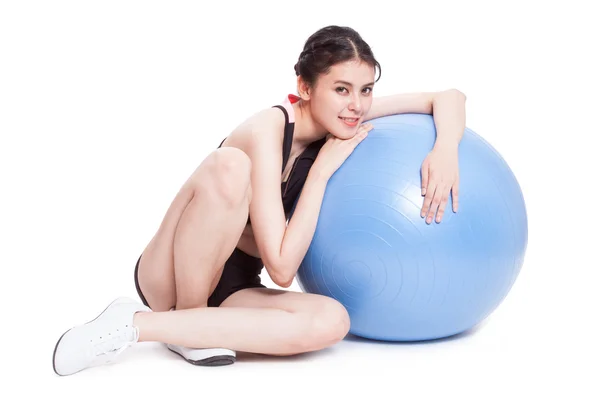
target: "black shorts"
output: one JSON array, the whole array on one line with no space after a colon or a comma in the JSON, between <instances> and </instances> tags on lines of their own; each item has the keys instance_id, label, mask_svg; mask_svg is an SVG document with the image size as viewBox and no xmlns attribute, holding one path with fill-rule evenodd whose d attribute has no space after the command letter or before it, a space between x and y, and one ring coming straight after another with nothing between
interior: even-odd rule
<instances>
[{"instance_id":1,"label":"black shorts","mask_svg":"<svg viewBox=\"0 0 600 400\"><path fill-rule=\"evenodd\" d=\"M261 283L260 274L263 267L262 259L251 256L236 247L233 252L225 264L222 275L214 291L208 299L208 307L219 307L224 300L234 293L242 289L251 288L265 288L266 286ZM147 302L140 288L138 278L138 270L141 254L136 264L134 272L134 278L136 289L140 298L145 305L150 307Z\"/></svg>"}]
</instances>

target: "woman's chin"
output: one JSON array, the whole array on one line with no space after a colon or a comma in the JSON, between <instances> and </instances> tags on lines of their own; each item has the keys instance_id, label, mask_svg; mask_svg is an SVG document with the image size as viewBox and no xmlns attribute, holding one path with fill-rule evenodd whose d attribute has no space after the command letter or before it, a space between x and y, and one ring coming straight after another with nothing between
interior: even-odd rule
<instances>
[{"instance_id":1,"label":"woman's chin","mask_svg":"<svg viewBox=\"0 0 600 400\"><path fill-rule=\"evenodd\" d=\"M333 129L329 130L330 133L337 138L342 139L349 139L355 136L358 130L359 126L359 124L353 127L348 126L344 123L342 121L340 128L339 124L335 128L337 129Z\"/></svg>"}]
</instances>

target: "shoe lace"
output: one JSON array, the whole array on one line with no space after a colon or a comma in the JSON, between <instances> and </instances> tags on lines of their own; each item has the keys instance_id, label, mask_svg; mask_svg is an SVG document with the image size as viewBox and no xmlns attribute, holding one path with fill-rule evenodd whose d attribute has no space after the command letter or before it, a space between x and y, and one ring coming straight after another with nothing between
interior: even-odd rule
<instances>
[{"instance_id":1,"label":"shoe lace","mask_svg":"<svg viewBox=\"0 0 600 400\"><path fill-rule=\"evenodd\" d=\"M139 331L137 327L127 326L106 334L93 341L93 350L96 360L95 364L110 363L116 358L125 350L136 342L139 336Z\"/></svg>"}]
</instances>

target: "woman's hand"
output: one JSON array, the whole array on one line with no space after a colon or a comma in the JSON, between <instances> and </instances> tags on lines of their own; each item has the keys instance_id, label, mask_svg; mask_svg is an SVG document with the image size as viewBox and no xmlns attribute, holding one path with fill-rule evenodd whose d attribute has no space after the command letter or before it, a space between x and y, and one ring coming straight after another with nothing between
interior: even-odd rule
<instances>
[{"instance_id":1,"label":"woman's hand","mask_svg":"<svg viewBox=\"0 0 600 400\"><path fill-rule=\"evenodd\" d=\"M437 212L436 222L441 223L448 200L449 193L451 190L453 211L457 213L458 209L459 179L458 148L452 146L435 148L428 154L421 167L422 185L421 195L425 197L421 213L422 218L427 217L426 222L430 224Z\"/></svg>"},{"instance_id":2,"label":"woman's hand","mask_svg":"<svg viewBox=\"0 0 600 400\"><path fill-rule=\"evenodd\" d=\"M365 123L358 128L356 133L351 139L340 139L330 134L327 137L326 143L321 147L313 168L316 167L325 177L330 178L350 155L358 145L363 140L367 137L369 131L374 127L369 123Z\"/></svg>"}]
</instances>

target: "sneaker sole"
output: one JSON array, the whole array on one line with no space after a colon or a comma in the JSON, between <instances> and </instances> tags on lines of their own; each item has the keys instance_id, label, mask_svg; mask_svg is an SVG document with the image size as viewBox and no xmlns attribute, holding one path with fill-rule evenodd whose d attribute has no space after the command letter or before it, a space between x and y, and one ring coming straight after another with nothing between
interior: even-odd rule
<instances>
[{"instance_id":1,"label":"sneaker sole","mask_svg":"<svg viewBox=\"0 0 600 400\"><path fill-rule=\"evenodd\" d=\"M55 360L56 352L60 342L64 336L64 335L68 333L72 328L63 333L58 340L55 346L53 353L52 363L53 365L53 369L56 374L60 376L66 376L61 374L56 370Z\"/></svg>"},{"instance_id":2,"label":"sneaker sole","mask_svg":"<svg viewBox=\"0 0 600 400\"><path fill-rule=\"evenodd\" d=\"M194 360L188 359L179 353L169 348L170 351L179 356L189 363L198 366L224 366L233 364L236 360L235 356L226 355L212 356L205 359L199 360Z\"/></svg>"},{"instance_id":3,"label":"sneaker sole","mask_svg":"<svg viewBox=\"0 0 600 400\"><path fill-rule=\"evenodd\" d=\"M73 327L64 332L60 337L57 342L54 349L53 354L52 362L53 366L53 369L56 374L60 376L66 376L68 375L63 375L57 372L55 362L55 358L57 349L63 337L74 328L75 327ZM128 301L128 299L121 298L117 298L112 302L100 313L93 319L79 326L86 325L93 322L97 319L109 308L115 304Z\"/></svg>"}]
</instances>

